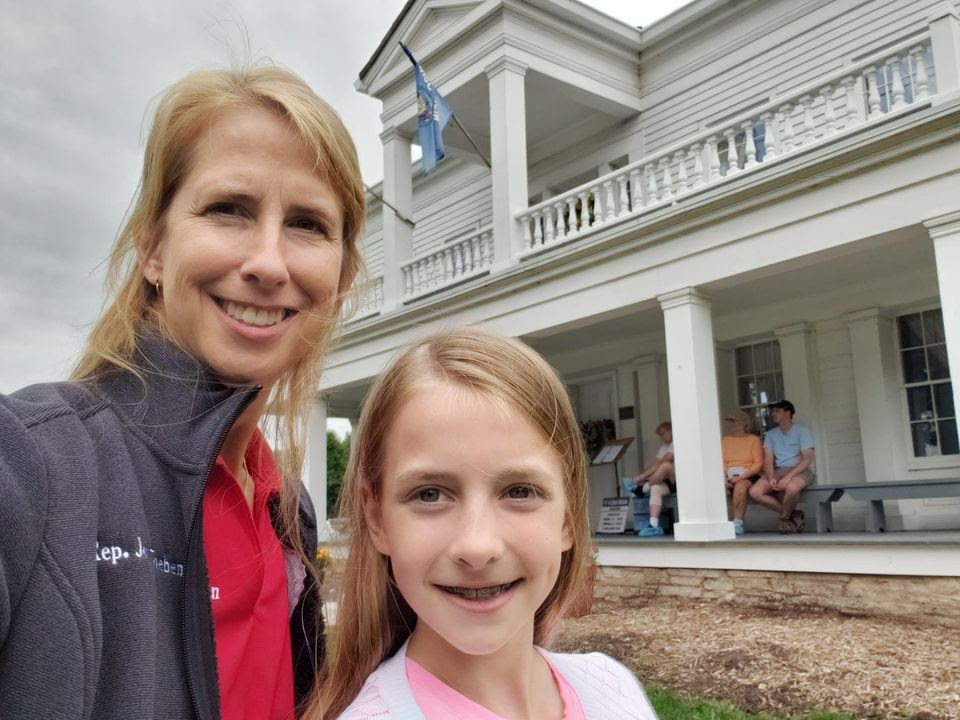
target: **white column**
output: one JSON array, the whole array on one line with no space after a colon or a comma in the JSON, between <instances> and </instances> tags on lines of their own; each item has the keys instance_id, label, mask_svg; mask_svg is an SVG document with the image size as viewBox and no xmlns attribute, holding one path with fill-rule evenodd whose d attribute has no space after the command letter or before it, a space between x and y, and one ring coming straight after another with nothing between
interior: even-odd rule
<instances>
[{"instance_id":1,"label":"white column","mask_svg":"<svg viewBox=\"0 0 960 720\"><path fill-rule=\"evenodd\" d=\"M727 520L727 507L722 479L723 471L720 430L717 419L719 415L711 308L709 300L693 288L686 288L658 296L664 315L669 389L676 463L679 522L673 530L677 541L705 541L734 539L733 523Z\"/></svg>"},{"instance_id":2,"label":"white column","mask_svg":"<svg viewBox=\"0 0 960 720\"><path fill-rule=\"evenodd\" d=\"M824 439L826 435L822 424L818 391L819 381L817 351L813 329L809 323L802 322L774 329L780 345L785 398L794 404L796 411L796 420L810 429L813 435L815 444L815 467L818 480L821 484L831 482L829 477L828 456L825 450ZM842 478L835 481L842 482Z\"/></svg>"},{"instance_id":3,"label":"white column","mask_svg":"<svg viewBox=\"0 0 960 720\"><path fill-rule=\"evenodd\" d=\"M383 292L383 313L395 308L402 304L403 286L400 265L412 257L412 228L398 217L394 210L383 205L383 265L384 269ZM390 203L406 218L412 220L412 181L410 156L411 140L394 128L388 128L380 136L383 144L384 164L383 198Z\"/></svg>"},{"instance_id":4,"label":"white column","mask_svg":"<svg viewBox=\"0 0 960 720\"><path fill-rule=\"evenodd\" d=\"M313 502L317 516L318 526L322 534L327 517L326 511L327 499L327 407L325 402L318 398L313 403L310 414L304 482Z\"/></svg>"},{"instance_id":5,"label":"white column","mask_svg":"<svg viewBox=\"0 0 960 720\"><path fill-rule=\"evenodd\" d=\"M960 210L923 222L933 240L947 351L954 398L954 408L960 408L960 281Z\"/></svg>"},{"instance_id":6,"label":"white column","mask_svg":"<svg viewBox=\"0 0 960 720\"><path fill-rule=\"evenodd\" d=\"M960 92L960 17L956 8L949 3L945 2L935 7L928 16L930 30L932 51L936 75L937 96L941 96Z\"/></svg>"},{"instance_id":7,"label":"white column","mask_svg":"<svg viewBox=\"0 0 960 720\"><path fill-rule=\"evenodd\" d=\"M900 415L898 404L899 383L893 319L878 308L871 308L844 315L848 326L853 364L858 416L865 475L867 482L882 482L896 480L895 468L898 462L898 453L902 445L901 438L902 429L897 420Z\"/></svg>"},{"instance_id":8,"label":"white column","mask_svg":"<svg viewBox=\"0 0 960 720\"><path fill-rule=\"evenodd\" d=\"M718 395L721 414L730 410L737 407L735 361L734 352L732 348L717 344L715 348L717 371ZM722 419L718 417L718 422L722 428Z\"/></svg>"},{"instance_id":9,"label":"white column","mask_svg":"<svg viewBox=\"0 0 960 720\"><path fill-rule=\"evenodd\" d=\"M528 207L528 192L525 105L525 65L507 57L502 57L485 68L489 83L494 255L492 270L496 271L513 263L516 252L521 249L523 234L521 224L515 219L517 214Z\"/></svg>"},{"instance_id":10,"label":"white column","mask_svg":"<svg viewBox=\"0 0 960 720\"><path fill-rule=\"evenodd\" d=\"M635 359L637 400L639 406L637 410L638 426L639 463L641 467L654 458L661 442L653 431L661 421L669 419L669 402L662 391L663 365L663 357L658 354L649 354Z\"/></svg>"},{"instance_id":11,"label":"white column","mask_svg":"<svg viewBox=\"0 0 960 720\"><path fill-rule=\"evenodd\" d=\"M618 437L634 437L634 445L629 448L623 458L619 469L623 476L634 476L639 473L640 443L642 439L639 434L640 426L636 397L636 391L634 377L634 370L632 366L618 366L616 387L618 396L617 403L618 415L616 419L618 430ZM620 415L625 412L629 415L632 411L632 418L621 419Z\"/></svg>"}]
</instances>

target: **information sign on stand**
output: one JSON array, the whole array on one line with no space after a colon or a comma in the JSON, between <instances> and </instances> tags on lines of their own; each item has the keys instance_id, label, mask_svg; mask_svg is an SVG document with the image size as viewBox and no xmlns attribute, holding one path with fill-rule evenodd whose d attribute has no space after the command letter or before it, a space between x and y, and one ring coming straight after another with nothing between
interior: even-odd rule
<instances>
[{"instance_id":1,"label":"information sign on stand","mask_svg":"<svg viewBox=\"0 0 960 720\"><path fill-rule=\"evenodd\" d=\"M625 530L630 507L630 498L624 497L618 497L614 498L604 498L602 501L602 507L599 524L597 530L597 534L622 534Z\"/></svg>"}]
</instances>

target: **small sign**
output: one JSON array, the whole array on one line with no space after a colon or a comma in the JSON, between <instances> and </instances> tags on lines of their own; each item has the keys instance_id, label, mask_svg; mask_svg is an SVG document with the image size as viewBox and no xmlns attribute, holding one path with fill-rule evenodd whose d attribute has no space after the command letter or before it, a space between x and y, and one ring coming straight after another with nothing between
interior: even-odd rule
<instances>
[{"instance_id":1,"label":"small sign","mask_svg":"<svg viewBox=\"0 0 960 720\"><path fill-rule=\"evenodd\" d=\"M621 534L625 531L628 516L630 509L630 498L611 497L602 499L602 507L599 525L596 532L599 534Z\"/></svg>"},{"instance_id":2,"label":"small sign","mask_svg":"<svg viewBox=\"0 0 960 720\"><path fill-rule=\"evenodd\" d=\"M599 450L590 463L592 465L598 465L618 462L634 439L633 438L620 438L607 441L603 447Z\"/></svg>"}]
</instances>

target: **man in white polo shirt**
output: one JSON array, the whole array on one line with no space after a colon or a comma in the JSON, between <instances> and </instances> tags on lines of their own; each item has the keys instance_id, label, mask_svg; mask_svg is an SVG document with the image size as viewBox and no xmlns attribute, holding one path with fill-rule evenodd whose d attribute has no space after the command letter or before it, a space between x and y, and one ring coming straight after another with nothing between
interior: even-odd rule
<instances>
[{"instance_id":1,"label":"man in white polo shirt","mask_svg":"<svg viewBox=\"0 0 960 720\"><path fill-rule=\"evenodd\" d=\"M752 500L778 513L780 519L778 527L780 534L802 532L805 526L804 512L796 508L801 492L813 482L814 446L812 434L807 427L793 421L795 410L793 404L785 399L768 406L771 417L776 426L767 432L764 439L764 474L749 490Z\"/></svg>"}]
</instances>

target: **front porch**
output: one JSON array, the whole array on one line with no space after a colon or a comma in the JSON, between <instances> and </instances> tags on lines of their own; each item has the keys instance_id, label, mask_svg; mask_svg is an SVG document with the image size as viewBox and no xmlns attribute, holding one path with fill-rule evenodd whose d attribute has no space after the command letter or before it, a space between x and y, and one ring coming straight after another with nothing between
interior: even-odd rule
<instances>
[{"instance_id":1,"label":"front porch","mask_svg":"<svg viewBox=\"0 0 960 720\"><path fill-rule=\"evenodd\" d=\"M882 533L844 532L825 534L808 533L784 536L774 533L749 533L730 541L698 542L678 542L669 536L658 538L639 538L631 534L622 536L596 535L594 541L598 549L597 563L603 567L642 568L685 568L693 570L719 570L838 574L883 576L956 577L960 571L960 530L937 531L898 531Z\"/></svg>"}]
</instances>

